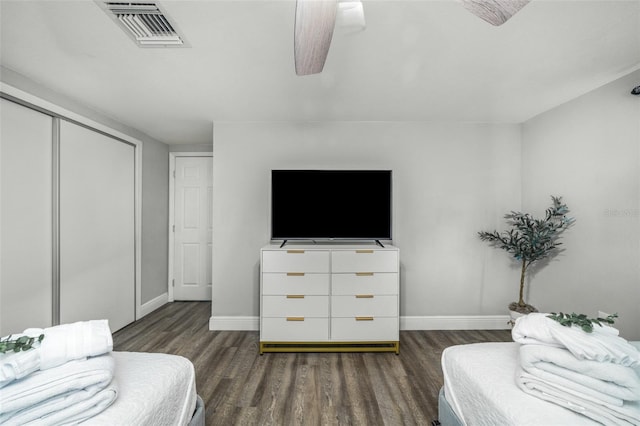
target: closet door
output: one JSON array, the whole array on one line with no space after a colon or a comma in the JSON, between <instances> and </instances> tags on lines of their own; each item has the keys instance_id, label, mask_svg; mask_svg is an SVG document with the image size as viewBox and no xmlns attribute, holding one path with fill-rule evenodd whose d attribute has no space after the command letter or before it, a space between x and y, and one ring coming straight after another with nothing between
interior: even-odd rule
<instances>
[{"instance_id":1,"label":"closet door","mask_svg":"<svg viewBox=\"0 0 640 426\"><path fill-rule=\"evenodd\" d=\"M111 330L115 331L134 321L135 315L135 154L133 146L69 122L61 121L60 132L60 319L62 323L93 319L108 319Z\"/></svg>"},{"instance_id":2,"label":"closet door","mask_svg":"<svg viewBox=\"0 0 640 426\"><path fill-rule=\"evenodd\" d=\"M52 325L52 118L46 115L4 99L0 99L0 289L0 336L21 332L27 327L46 327Z\"/></svg>"}]
</instances>

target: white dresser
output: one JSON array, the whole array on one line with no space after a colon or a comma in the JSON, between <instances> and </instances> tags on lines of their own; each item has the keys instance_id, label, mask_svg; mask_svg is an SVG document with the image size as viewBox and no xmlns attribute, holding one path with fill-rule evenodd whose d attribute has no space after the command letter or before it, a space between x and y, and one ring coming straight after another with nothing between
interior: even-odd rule
<instances>
[{"instance_id":1,"label":"white dresser","mask_svg":"<svg viewBox=\"0 0 640 426\"><path fill-rule=\"evenodd\" d=\"M396 247L371 244L346 245L342 244L320 244L306 245L291 243L282 248L277 245L269 245L261 249L260 352L309 351L382 351L399 353L399 252Z\"/></svg>"}]
</instances>

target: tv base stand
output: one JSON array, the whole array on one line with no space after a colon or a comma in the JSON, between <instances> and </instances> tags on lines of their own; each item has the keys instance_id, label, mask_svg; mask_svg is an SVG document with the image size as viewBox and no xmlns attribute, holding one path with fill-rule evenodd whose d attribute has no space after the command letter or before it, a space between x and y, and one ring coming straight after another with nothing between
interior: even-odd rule
<instances>
[{"instance_id":1,"label":"tv base stand","mask_svg":"<svg viewBox=\"0 0 640 426\"><path fill-rule=\"evenodd\" d=\"M288 241L288 240L284 239L279 247L279 248L283 248L285 246ZM376 239L375 242L378 245L382 248L385 248L381 241ZM314 243L312 244L316 244L316 240L310 240Z\"/></svg>"}]
</instances>

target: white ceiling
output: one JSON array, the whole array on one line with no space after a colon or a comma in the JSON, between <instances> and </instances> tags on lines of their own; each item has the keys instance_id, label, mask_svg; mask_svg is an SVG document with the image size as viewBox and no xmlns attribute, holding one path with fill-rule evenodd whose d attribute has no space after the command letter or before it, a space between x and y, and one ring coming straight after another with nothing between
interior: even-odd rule
<instances>
[{"instance_id":1,"label":"white ceiling","mask_svg":"<svg viewBox=\"0 0 640 426\"><path fill-rule=\"evenodd\" d=\"M533 0L502 27L494 27L470 13L457 0L363 0L368 28L362 32L349 34L336 30L323 74L299 77L294 72L293 51L294 0L238 0L160 1L162 6L190 43L191 48L139 49L93 0L0 1L1 37L1 65L167 144L200 144L212 142L212 121L284 121L311 120L521 122L632 71L640 67L640 0Z\"/></svg>"}]
</instances>

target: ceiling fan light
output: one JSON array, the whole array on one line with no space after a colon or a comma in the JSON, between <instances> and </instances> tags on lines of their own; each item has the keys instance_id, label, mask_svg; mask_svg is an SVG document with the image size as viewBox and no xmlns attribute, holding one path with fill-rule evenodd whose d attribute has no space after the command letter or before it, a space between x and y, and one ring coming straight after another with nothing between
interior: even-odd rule
<instances>
[{"instance_id":1,"label":"ceiling fan light","mask_svg":"<svg viewBox=\"0 0 640 426\"><path fill-rule=\"evenodd\" d=\"M362 1L344 1L340 0L338 4L338 24L341 28L356 29L364 29L366 26Z\"/></svg>"}]
</instances>

